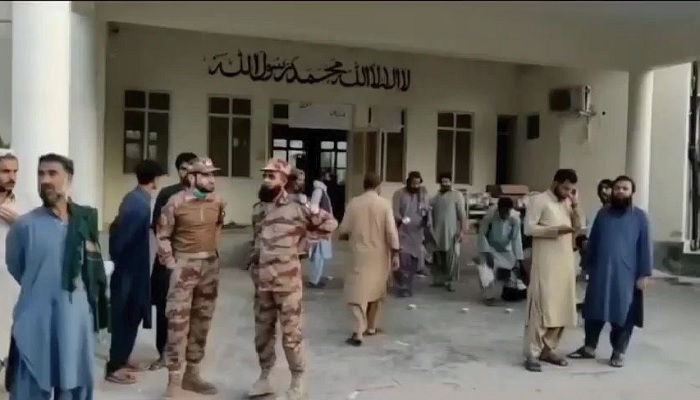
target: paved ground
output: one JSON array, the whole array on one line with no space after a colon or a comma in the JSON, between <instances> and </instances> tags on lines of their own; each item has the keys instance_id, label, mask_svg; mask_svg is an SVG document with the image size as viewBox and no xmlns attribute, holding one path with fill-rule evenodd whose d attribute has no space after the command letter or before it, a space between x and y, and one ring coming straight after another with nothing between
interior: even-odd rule
<instances>
[{"instance_id":1,"label":"paved ground","mask_svg":"<svg viewBox=\"0 0 700 400\"><path fill-rule=\"evenodd\" d=\"M467 272L456 294L429 288L421 281L414 299L390 299L386 313L385 336L366 341L362 348L351 348L343 343L349 332L347 314L341 298L340 281L336 279L332 288L322 291L307 291L305 295L309 400L416 400L433 399L448 400L481 399L557 399L574 396L578 399L644 399L697 400L700 396L700 312L700 289L692 286L676 286L660 280L651 288L647 301L647 328L635 332L625 369L615 370L604 365L610 349L604 339L599 360L578 362L567 368L548 367L542 374L527 373L521 367L523 304L516 305L511 315L502 308L488 308L480 304L476 277ZM247 273L231 268L224 271L220 298L203 371L221 388L217 399L241 400L258 373L253 343L252 290ZM99 380L96 396L100 400L143 400L158 399L164 389L167 375L165 371L143 373L140 383L130 387L121 387ZM135 353L137 359L148 360L154 358L153 331L142 331ZM278 364L274 374L274 383L281 393L285 389L289 378L283 353L278 345ZM579 329L568 333L563 343L563 350L573 350L583 339ZM331 269L331 275L338 275L344 252L337 248L337 258ZM411 302L418 307L414 310L407 309ZM104 361L99 359L100 371Z\"/></svg>"}]
</instances>

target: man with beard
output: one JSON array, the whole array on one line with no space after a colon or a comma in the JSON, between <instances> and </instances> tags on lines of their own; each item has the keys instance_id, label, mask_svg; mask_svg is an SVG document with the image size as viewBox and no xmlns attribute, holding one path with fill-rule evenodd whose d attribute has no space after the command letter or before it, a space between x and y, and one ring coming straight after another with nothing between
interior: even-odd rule
<instances>
[{"instance_id":1,"label":"man with beard","mask_svg":"<svg viewBox=\"0 0 700 400\"><path fill-rule=\"evenodd\" d=\"M151 276L151 302L156 308L156 347L160 358L151 364L150 369L155 370L165 367L164 351L167 340L167 334L168 326L165 309L170 277L170 271L161 263L156 255L153 262L153 270ZM175 164L180 181L174 185L168 186L160 190L156 198L153 208L152 222L151 226L154 234L156 234L157 227L163 207L173 195L181 191L187 187L187 164L197 158L196 154L188 152L178 154Z\"/></svg>"},{"instance_id":2,"label":"man with beard","mask_svg":"<svg viewBox=\"0 0 700 400\"><path fill-rule=\"evenodd\" d=\"M607 323L611 324L610 341L613 349L609 364L618 368L624 366L624 356L630 340L634 326L642 327L643 305L642 296L652 272L652 250L648 216L645 211L633 205L632 199L635 191L635 185L632 179L626 176L620 176L613 182L613 193L609 204L598 212L591 234L583 262L589 278L583 310L585 333L584 346L568 356L579 359L594 359L602 327Z\"/></svg>"},{"instance_id":3,"label":"man with beard","mask_svg":"<svg viewBox=\"0 0 700 400\"><path fill-rule=\"evenodd\" d=\"M249 393L250 398L271 395L274 391L269 382L269 375L275 363L276 325L279 318L282 334L282 343L292 376L289 388L282 399L297 400L306 397L303 382L304 364L302 337L302 277L299 256L299 243L306 235L320 239L327 239L339 225L333 216L318 207L299 202L285 190L291 170L287 161L272 158L262 170L264 181L259 192L260 206L255 210L260 216L253 216L254 225L254 243L250 259L251 277L254 285L255 345L261 370L261 374Z\"/></svg>"},{"instance_id":4,"label":"man with beard","mask_svg":"<svg viewBox=\"0 0 700 400\"><path fill-rule=\"evenodd\" d=\"M110 227L109 244L110 255L115 267L110 280L110 290L112 330L110 352L110 357L105 370L105 379L110 382L121 384L134 384L136 380L132 373L142 371L144 367L129 360L133 350L140 323L146 329L150 329L152 320L149 277L151 257L150 246L151 199L158 188L158 179L164 174L160 165L154 160L143 160L136 167L137 186L124 197L120 205L118 214Z\"/></svg>"},{"instance_id":5,"label":"man with beard","mask_svg":"<svg viewBox=\"0 0 700 400\"><path fill-rule=\"evenodd\" d=\"M609 179L602 179L597 186L597 194L601 203L600 207L596 208L590 215L590 217L586 222L586 234L580 234L577 238L576 248L577 246L582 260L585 255L587 242L590 235L595 218L599 210L609 204L612 191L613 182ZM581 264L582 270L582 275L584 279L587 279L585 270L583 270L583 264ZM577 304L577 310L580 311L583 306L583 302Z\"/></svg>"},{"instance_id":6,"label":"man with beard","mask_svg":"<svg viewBox=\"0 0 700 400\"><path fill-rule=\"evenodd\" d=\"M13 336L15 343L11 355L15 376L11 386L10 399L21 400L91 400L93 396L94 368L94 331L105 326L106 308L106 278L98 243L97 213L95 209L78 205L69 201L68 192L74 171L73 161L63 156L51 153L39 157L38 174L39 194L43 205L20 217L8 232L6 260L9 271L22 288L14 313Z\"/></svg>"},{"instance_id":7,"label":"man with beard","mask_svg":"<svg viewBox=\"0 0 700 400\"><path fill-rule=\"evenodd\" d=\"M528 313L526 321L524 338L525 368L530 371L541 372L541 361L558 366L568 366L567 361L555 352L564 331L565 327L574 327L577 322L576 308L575 265L572 235L580 230L583 225L576 191L577 175L573 169L561 169L556 172L550 189L531 198L527 208L525 220L525 234L532 236L532 266L528 290L527 307Z\"/></svg>"},{"instance_id":8,"label":"man with beard","mask_svg":"<svg viewBox=\"0 0 700 400\"><path fill-rule=\"evenodd\" d=\"M225 203L215 192L215 172L219 170L209 158L198 158L187 164L188 187L172 196L164 208L160 217L157 231L158 253L161 263L171 270L171 276L166 309L168 324L167 342L165 356L169 375L165 398L178 397L181 389L204 395L215 395L218 391L213 384L203 380L200 374L200 364L205 354L207 339L218 295L219 277L219 263L218 242L225 215ZM184 360L187 364L184 375L180 375Z\"/></svg>"},{"instance_id":9,"label":"man with beard","mask_svg":"<svg viewBox=\"0 0 700 400\"><path fill-rule=\"evenodd\" d=\"M418 171L413 171L408 174L405 187L394 192L392 199L392 207L398 230L401 247L400 254L400 269L395 273L398 289L397 296L402 297L409 297L413 295L413 279L419 268L424 257L423 249L424 229L429 226L428 197L426 189L422 185L423 181L421 175Z\"/></svg>"},{"instance_id":10,"label":"man with beard","mask_svg":"<svg viewBox=\"0 0 700 400\"><path fill-rule=\"evenodd\" d=\"M7 270L5 263L5 240L10 227L18 217L18 206L14 192L18 169L18 159L12 154L8 153L0 156L0 297L0 371L2 371L5 365L11 337L12 314L20 289L17 283Z\"/></svg>"},{"instance_id":11,"label":"man with beard","mask_svg":"<svg viewBox=\"0 0 700 400\"><path fill-rule=\"evenodd\" d=\"M440 186L439 193L430 201L430 209L432 220L432 233L433 261L434 269L432 273L433 277L433 287L444 287L449 291L454 291L453 284L458 275L458 261L461 243L466 235L468 226L464 196L461 192L452 189L452 176L448 173L444 173L439 176Z\"/></svg>"}]
</instances>

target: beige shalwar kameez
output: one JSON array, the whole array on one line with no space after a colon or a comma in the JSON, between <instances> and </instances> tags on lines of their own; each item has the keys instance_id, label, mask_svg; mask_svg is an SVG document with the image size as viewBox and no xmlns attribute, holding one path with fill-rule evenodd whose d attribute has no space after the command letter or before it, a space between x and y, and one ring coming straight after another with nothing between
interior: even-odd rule
<instances>
[{"instance_id":1,"label":"beige shalwar kameez","mask_svg":"<svg viewBox=\"0 0 700 400\"><path fill-rule=\"evenodd\" d=\"M373 189L352 199L347 206L343 220L339 228L340 235L349 235L352 262L346 269L344 280L344 293L353 317L353 332L360 341L365 331L377 329L382 313L382 303L386 295L390 272L392 251L399 251L399 241L391 204Z\"/></svg>"},{"instance_id":2,"label":"beige shalwar kameez","mask_svg":"<svg viewBox=\"0 0 700 400\"><path fill-rule=\"evenodd\" d=\"M5 261L5 240L10 227L6 221L0 218L0 361L7 357L9 348L13 318L13 311L19 295L20 290L20 286L10 274L7 269ZM7 207L20 214L20 211L14 194L10 194L0 205Z\"/></svg>"},{"instance_id":3,"label":"beige shalwar kameez","mask_svg":"<svg viewBox=\"0 0 700 400\"><path fill-rule=\"evenodd\" d=\"M560 201L551 190L532 197L527 208L524 229L526 235L532 236L532 266L527 301L527 313L524 340L524 355L529 358L538 358L543 351L554 352L566 327L575 327L577 323L576 305L575 262L572 234L559 234L557 228L561 226L571 226L577 233L583 225L579 207L572 208L570 200Z\"/></svg>"}]
</instances>

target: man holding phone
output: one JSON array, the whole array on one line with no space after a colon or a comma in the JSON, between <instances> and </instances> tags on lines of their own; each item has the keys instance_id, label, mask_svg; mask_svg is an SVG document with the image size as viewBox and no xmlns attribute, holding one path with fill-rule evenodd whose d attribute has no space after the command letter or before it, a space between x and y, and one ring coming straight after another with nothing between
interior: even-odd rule
<instances>
[{"instance_id":1,"label":"man holding phone","mask_svg":"<svg viewBox=\"0 0 700 400\"><path fill-rule=\"evenodd\" d=\"M569 365L566 360L555 352L566 327L573 327L577 324L576 303L575 264L573 238L583 225L583 213L580 208L576 189L577 175L573 169L561 169L556 172L550 189L533 197L527 208L524 228L525 234L532 237L532 265L528 297L527 315L524 338L525 368L530 371L541 372L541 361L562 367Z\"/></svg>"}]
</instances>

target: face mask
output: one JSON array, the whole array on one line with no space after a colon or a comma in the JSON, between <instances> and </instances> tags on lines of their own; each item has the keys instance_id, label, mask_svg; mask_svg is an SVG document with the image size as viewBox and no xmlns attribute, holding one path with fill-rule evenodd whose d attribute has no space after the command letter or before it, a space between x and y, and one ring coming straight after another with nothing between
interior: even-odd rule
<instances>
[{"instance_id":1,"label":"face mask","mask_svg":"<svg viewBox=\"0 0 700 400\"><path fill-rule=\"evenodd\" d=\"M202 199L206 198L207 194L207 193L203 191L196 187L195 187L193 191L194 196L198 199Z\"/></svg>"}]
</instances>

